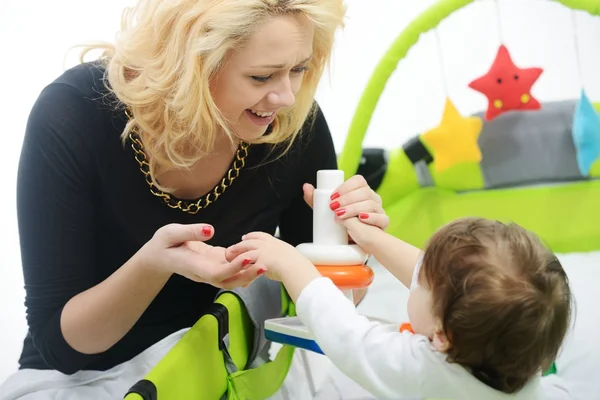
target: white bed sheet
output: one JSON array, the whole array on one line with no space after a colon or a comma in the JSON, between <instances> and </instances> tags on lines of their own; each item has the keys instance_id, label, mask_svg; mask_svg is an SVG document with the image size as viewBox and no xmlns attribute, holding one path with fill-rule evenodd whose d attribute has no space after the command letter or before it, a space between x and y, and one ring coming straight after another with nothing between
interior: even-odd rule
<instances>
[{"instance_id":1,"label":"white bed sheet","mask_svg":"<svg viewBox=\"0 0 600 400\"><path fill-rule=\"evenodd\" d=\"M572 328L557 362L560 377L569 387L572 400L600 400L600 311L598 304L600 289L600 251L596 252L559 254L559 258L569 277L576 306L576 313ZM358 308L363 314L395 321L408 321L406 307L409 291L383 268L376 263L373 267L375 274L375 279L366 297ZM357 400L376 399L372 395L346 377L332 365L329 373L344 400ZM320 359L318 363L328 363ZM321 371L325 369L321 366Z\"/></svg>"},{"instance_id":2,"label":"white bed sheet","mask_svg":"<svg viewBox=\"0 0 600 400\"><path fill-rule=\"evenodd\" d=\"M571 392L571 400L600 400L600 313L596 308L597 294L600 288L600 252L582 254L565 254L559 256L569 276L576 303L577 312L572 331L557 362L560 378L567 382ZM302 352L301 357L297 359L288 379L294 388L282 396L287 400L307 400L310 396L315 400L359 400L376 399L372 395L346 377L323 356L310 352ZM379 265L373 265L375 279L369 293L359 307L362 313L371 316L396 321L407 321L406 305L409 291ZM134 381L146 374L142 371L129 380ZM119 385L123 389L129 387L128 383ZM308 392L319 392L311 396ZM569 400L561 398L548 400ZM306 368L308 362L310 373Z\"/></svg>"}]
</instances>

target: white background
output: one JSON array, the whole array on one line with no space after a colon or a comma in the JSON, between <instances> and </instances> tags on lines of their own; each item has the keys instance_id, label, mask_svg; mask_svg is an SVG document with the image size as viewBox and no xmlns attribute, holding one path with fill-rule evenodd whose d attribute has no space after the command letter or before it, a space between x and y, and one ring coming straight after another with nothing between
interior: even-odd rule
<instances>
[{"instance_id":1,"label":"white background","mask_svg":"<svg viewBox=\"0 0 600 400\"><path fill-rule=\"evenodd\" d=\"M424 35L399 66L387 85L371 123L365 146L392 148L399 146L411 136L435 125L439 120L447 91L461 113L465 114L480 111L486 106L485 98L467 87L470 81L486 72L496 53L501 36L519 67L540 66L546 70L534 87L533 94L543 101L578 97L581 89L579 65L583 71L583 82L592 101L600 101L600 80L596 71L600 71L600 52L598 48L600 21L585 14L575 13L579 54L575 50L571 10L546 0L499 0L499 13L493 0L480 0L454 14L442 23L438 30L440 53L434 32ZM65 57L70 47L89 40L111 40L118 29L121 9L132 1L120 0L86 1L76 0L0 0L0 154L2 191L0 195L0 331L0 382L17 368L17 360L26 331L23 287L16 217L15 191L17 166L27 115L40 90L64 70ZM432 4L435 0L347 0L348 8L347 27L338 37L330 75L323 79L318 96L333 133L338 151L342 148L356 106L373 69L396 36L420 13ZM73 65L76 54L74 50L66 59L66 67Z\"/></svg>"}]
</instances>

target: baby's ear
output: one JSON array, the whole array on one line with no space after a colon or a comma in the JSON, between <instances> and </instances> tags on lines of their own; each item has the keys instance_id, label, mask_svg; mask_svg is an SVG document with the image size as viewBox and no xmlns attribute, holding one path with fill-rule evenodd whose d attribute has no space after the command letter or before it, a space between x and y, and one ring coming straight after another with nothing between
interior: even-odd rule
<instances>
[{"instance_id":1,"label":"baby's ear","mask_svg":"<svg viewBox=\"0 0 600 400\"><path fill-rule=\"evenodd\" d=\"M443 353L447 352L450 348L451 344L447 336L444 332L443 329L439 328L441 329L436 329L433 336L432 342L436 350L437 350Z\"/></svg>"}]
</instances>

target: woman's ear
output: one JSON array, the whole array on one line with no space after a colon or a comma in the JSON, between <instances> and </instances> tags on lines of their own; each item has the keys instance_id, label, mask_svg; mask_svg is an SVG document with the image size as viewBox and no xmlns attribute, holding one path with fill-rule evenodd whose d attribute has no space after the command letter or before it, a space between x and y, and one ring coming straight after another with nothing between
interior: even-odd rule
<instances>
[{"instance_id":1,"label":"woman's ear","mask_svg":"<svg viewBox=\"0 0 600 400\"><path fill-rule=\"evenodd\" d=\"M437 328L433 335L432 342L436 350L437 350L444 353L448 351L450 349L451 345L449 340L447 336L441 328Z\"/></svg>"}]
</instances>

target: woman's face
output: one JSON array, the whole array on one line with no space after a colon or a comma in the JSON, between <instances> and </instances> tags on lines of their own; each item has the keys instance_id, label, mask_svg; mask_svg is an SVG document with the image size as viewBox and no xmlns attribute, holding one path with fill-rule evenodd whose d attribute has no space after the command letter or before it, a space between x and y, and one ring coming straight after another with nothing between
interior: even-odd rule
<instances>
[{"instance_id":1,"label":"woman's face","mask_svg":"<svg viewBox=\"0 0 600 400\"><path fill-rule=\"evenodd\" d=\"M302 83L304 72L312 55L314 29L312 25L303 19L292 16L272 17L252 35L245 46L233 52L224 60L224 64L211 84L211 92L218 108L230 122L234 134L243 140L252 140L261 137L280 109L292 106L295 101L295 96Z\"/></svg>"}]
</instances>

